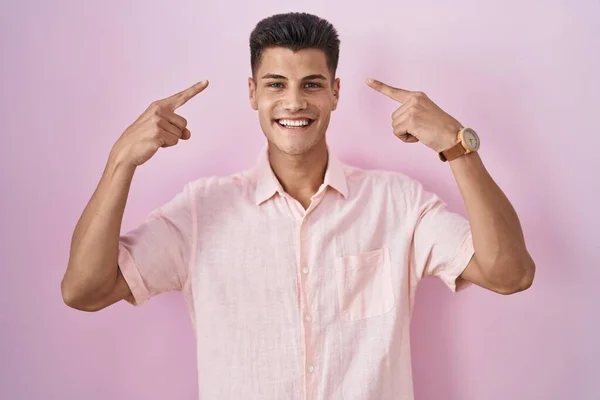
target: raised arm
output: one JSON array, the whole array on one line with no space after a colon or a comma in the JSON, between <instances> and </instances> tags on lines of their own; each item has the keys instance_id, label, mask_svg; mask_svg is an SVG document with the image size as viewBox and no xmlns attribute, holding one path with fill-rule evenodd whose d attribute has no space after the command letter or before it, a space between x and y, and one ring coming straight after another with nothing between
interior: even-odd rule
<instances>
[{"instance_id":1,"label":"raised arm","mask_svg":"<svg viewBox=\"0 0 600 400\"><path fill-rule=\"evenodd\" d=\"M131 291L122 275L118 265L118 246L122 221L132 179L136 168L146 162L162 147L174 146L180 139L187 140L191 135L184 118L176 114L175 110L208 86L208 82L203 81L170 97L152 103L133 124L129 126L113 146L100 181L77 224L72 237L69 261L61 285L62 296L65 303L70 307L84 311L97 311L132 295Z\"/></svg>"},{"instance_id":2,"label":"raised arm","mask_svg":"<svg viewBox=\"0 0 600 400\"><path fill-rule=\"evenodd\" d=\"M465 138L459 139L459 132L463 132L463 126L454 118L445 112L423 93L392 87L375 80L368 80L367 85L402 104L392 115L394 134L403 141L409 143L421 142L449 161L454 175L467 209L473 239L474 255L459 278L501 294L512 294L528 289L532 284L535 273L535 264L527 250L519 219L510 202L486 170L477 152L454 157L465 152L461 151L449 160L446 156L460 149ZM475 145L479 142L474 130L470 139Z\"/></svg>"}]
</instances>

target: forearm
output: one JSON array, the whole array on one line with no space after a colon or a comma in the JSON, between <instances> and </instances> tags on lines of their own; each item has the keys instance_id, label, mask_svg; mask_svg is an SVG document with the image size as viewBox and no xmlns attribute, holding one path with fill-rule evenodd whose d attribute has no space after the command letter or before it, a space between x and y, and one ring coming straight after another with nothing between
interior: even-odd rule
<instances>
[{"instance_id":1,"label":"forearm","mask_svg":"<svg viewBox=\"0 0 600 400\"><path fill-rule=\"evenodd\" d=\"M472 153L456 159L450 162L451 168L464 201L467 211L472 231L476 258L482 274L487 281L499 286L510 287L519 286L523 282L532 279L534 271L534 264L527 250L520 222L516 212L508 199L487 171L478 153Z\"/></svg>"},{"instance_id":2,"label":"forearm","mask_svg":"<svg viewBox=\"0 0 600 400\"><path fill-rule=\"evenodd\" d=\"M98 185L77 224L72 237L69 261L65 275L62 282L63 297L68 301L74 303L85 301L95 301L110 292L118 276L118 243L125 206L134 172L134 168L119 162L111 155Z\"/></svg>"}]
</instances>

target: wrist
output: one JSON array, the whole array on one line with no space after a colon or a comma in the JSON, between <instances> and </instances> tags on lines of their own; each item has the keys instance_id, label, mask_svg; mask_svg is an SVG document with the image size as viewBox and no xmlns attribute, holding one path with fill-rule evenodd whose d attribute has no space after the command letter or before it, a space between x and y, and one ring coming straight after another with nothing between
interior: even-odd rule
<instances>
[{"instance_id":1,"label":"wrist","mask_svg":"<svg viewBox=\"0 0 600 400\"><path fill-rule=\"evenodd\" d=\"M128 160L126 156L121 152L114 148L110 152L106 166L106 171L109 176L124 176L128 177L132 175L135 171L137 166Z\"/></svg>"},{"instance_id":2,"label":"wrist","mask_svg":"<svg viewBox=\"0 0 600 400\"><path fill-rule=\"evenodd\" d=\"M451 127L445 130L443 134L437 149L433 149L438 153L444 151L451 148L457 144L460 143L459 132L462 128L460 125L455 127Z\"/></svg>"},{"instance_id":3,"label":"wrist","mask_svg":"<svg viewBox=\"0 0 600 400\"><path fill-rule=\"evenodd\" d=\"M440 160L444 162L453 160L459 157L478 151L480 146L480 139L476 132L471 128L462 128L458 131L456 144L443 150L438 153Z\"/></svg>"}]
</instances>

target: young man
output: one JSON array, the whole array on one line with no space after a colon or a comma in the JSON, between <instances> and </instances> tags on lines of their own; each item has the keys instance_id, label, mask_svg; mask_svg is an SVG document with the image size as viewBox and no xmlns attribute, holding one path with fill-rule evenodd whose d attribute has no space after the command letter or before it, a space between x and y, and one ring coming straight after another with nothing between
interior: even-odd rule
<instances>
[{"instance_id":1,"label":"young man","mask_svg":"<svg viewBox=\"0 0 600 400\"><path fill-rule=\"evenodd\" d=\"M208 87L205 81L153 104L116 140L103 175L74 232L69 263L61 287L67 305L85 311L97 311L123 299L137 306L163 291L178 290L184 293L196 333L200 399L412 399L409 323L417 284L426 275L438 276L453 291L472 283L504 295L522 291L531 285L536 267L527 251L517 215L506 197L488 174L478 154L479 137L434 104L425 94L394 88L370 79L368 85L400 103L393 117L394 134L406 142L421 142L452 169L467 209L469 221L447 210L442 200L402 173L365 170L342 164L327 150L326 131L340 94L340 82L336 75L340 42L333 26L316 16L296 13L272 16L258 23L250 38L252 77L248 80L250 104L256 110L269 146L254 168L226 177L199 179L186 185L184 190L158 209L137 229L120 236L120 226L134 170L152 157L159 148L172 146L191 137L184 118L176 113L177 108Z\"/></svg>"}]
</instances>

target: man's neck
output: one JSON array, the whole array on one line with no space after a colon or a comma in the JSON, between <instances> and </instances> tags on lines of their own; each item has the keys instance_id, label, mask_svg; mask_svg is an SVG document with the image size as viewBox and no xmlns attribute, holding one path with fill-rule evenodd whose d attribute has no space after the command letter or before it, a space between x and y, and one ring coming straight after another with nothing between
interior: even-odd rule
<instances>
[{"instance_id":1,"label":"man's neck","mask_svg":"<svg viewBox=\"0 0 600 400\"><path fill-rule=\"evenodd\" d=\"M300 202L305 209L307 208L310 203L312 197L323 183L327 167L328 159L328 154L326 144L316 146L309 152L299 155L289 155L269 148L269 159L271 167L276 176L286 193Z\"/></svg>"}]
</instances>

